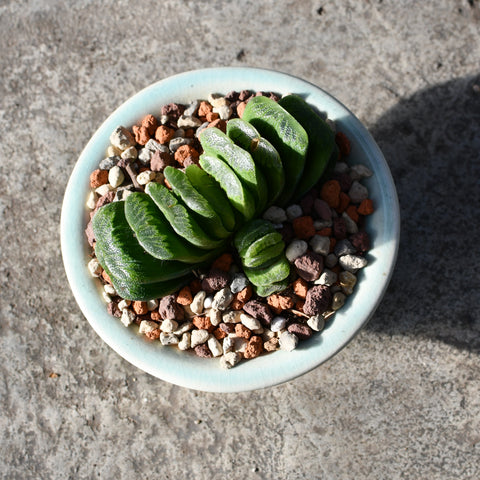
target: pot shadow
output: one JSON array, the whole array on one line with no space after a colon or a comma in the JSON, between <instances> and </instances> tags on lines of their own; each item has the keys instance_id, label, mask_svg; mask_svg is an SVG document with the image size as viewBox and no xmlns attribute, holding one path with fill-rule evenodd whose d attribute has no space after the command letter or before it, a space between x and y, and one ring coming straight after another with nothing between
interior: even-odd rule
<instances>
[{"instance_id":1,"label":"pot shadow","mask_svg":"<svg viewBox=\"0 0 480 480\"><path fill-rule=\"evenodd\" d=\"M367 330L394 335L422 336L435 341L443 341L462 350L480 353L480 162L480 75L458 79L417 92L411 97L400 102L382 116L370 130L383 152L390 167L397 189L401 213L401 241L395 270L388 289L376 313L366 326Z\"/></svg>"}]
</instances>

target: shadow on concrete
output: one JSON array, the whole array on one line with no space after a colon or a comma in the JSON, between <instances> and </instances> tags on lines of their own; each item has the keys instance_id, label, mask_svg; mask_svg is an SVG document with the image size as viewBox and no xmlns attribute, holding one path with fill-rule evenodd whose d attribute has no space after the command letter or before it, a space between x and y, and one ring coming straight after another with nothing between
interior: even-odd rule
<instances>
[{"instance_id":1,"label":"shadow on concrete","mask_svg":"<svg viewBox=\"0 0 480 480\"><path fill-rule=\"evenodd\" d=\"M437 341L443 341L463 350L480 353L480 107L480 76L462 78L418 92L384 114L370 130L386 157L397 187L402 217L401 243L395 272L383 301L366 329L394 335L419 335Z\"/></svg>"}]
</instances>

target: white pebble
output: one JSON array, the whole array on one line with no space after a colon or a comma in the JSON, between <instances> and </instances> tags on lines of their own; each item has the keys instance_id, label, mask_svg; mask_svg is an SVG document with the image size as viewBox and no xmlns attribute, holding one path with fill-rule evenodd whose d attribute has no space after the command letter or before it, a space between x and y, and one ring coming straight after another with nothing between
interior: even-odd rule
<instances>
[{"instance_id":1,"label":"white pebble","mask_svg":"<svg viewBox=\"0 0 480 480\"><path fill-rule=\"evenodd\" d=\"M98 194L94 191L90 191L87 198L86 206L91 210L92 210L95 208L98 197Z\"/></svg>"},{"instance_id":2,"label":"white pebble","mask_svg":"<svg viewBox=\"0 0 480 480\"><path fill-rule=\"evenodd\" d=\"M221 357L220 362L221 367L227 369L231 368L238 364L242 358L241 355L236 352L231 351L227 353Z\"/></svg>"},{"instance_id":3,"label":"white pebble","mask_svg":"<svg viewBox=\"0 0 480 480\"><path fill-rule=\"evenodd\" d=\"M212 309L224 311L226 310L233 300L233 295L229 288L225 287L217 292L214 297L212 303Z\"/></svg>"},{"instance_id":4,"label":"white pebble","mask_svg":"<svg viewBox=\"0 0 480 480\"><path fill-rule=\"evenodd\" d=\"M187 128L195 128L199 127L202 123L202 121L196 117L191 116L181 115L178 120L177 123L178 127Z\"/></svg>"},{"instance_id":5,"label":"white pebble","mask_svg":"<svg viewBox=\"0 0 480 480\"><path fill-rule=\"evenodd\" d=\"M286 210L287 219L292 220L299 217L303 215L303 213L302 209L299 205L295 204L288 206Z\"/></svg>"},{"instance_id":6,"label":"white pebble","mask_svg":"<svg viewBox=\"0 0 480 480\"><path fill-rule=\"evenodd\" d=\"M196 329L198 330L193 330L191 333L191 348L193 348L204 343L208 340L209 336L209 332L206 330L200 330Z\"/></svg>"},{"instance_id":7,"label":"white pebble","mask_svg":"<svg viewBox=\"0 0 480 480\"><path fill-rule=\"evenodd\" d=\"M135 140L133 136L127 129L122 126L118 126L112 133L109 138L111 145L121 151L125 150L129 147L135 145Z\"/></svg>"},{"instance_id":8,"label":"white pebble","mask_svg":"<svg viewBox=\"0 0 480 480\"><path fill-rule=\"evenodd\" d=\"M232 338L234 343L234 351L237 352L244 352L248 341L244 338L234 336L230 338Z\"/></svg>"},{"instance_id":9,"label":"white pebble","mask_svg":"<svg viewBox=\"0 0 480 480\"><path fill-rule=\"evenodd\" d=\"M164 152L168 152L168 148L164 145L161 144L157 141L152 138L150 139L149 139L145 145L146 149L151 151L152 152L159 151Z\"/></svg>"},{"instance_id":10,"label":"white pebble","mask_svg":"<svg viewBox=\"0 0 480 480\"><path fill-rule=\"evenodd\" d=\"M126 309L122 309L122 315L120 319L120 320L125 327L128 327L135 320L136 316L134 312L130 310Z\"/></svg>"},{"instance_id":11,"label":"white pebble","mask_svg":"<svg viewBox=\"0 0 480 480\"><path fill-rule=\"evenodd\" d=\"M250 330L256 330L261 328L262 326L259 320L252 317L251 316L241 312L240 316L240 320L243 325Z\"/></svg>"},{"instance_id":12,"label":"white pebble","mask_svg":"<svg viewBox=\"0 0 480 480\"><path fill-rule=\"evenodd\" d=\"M155 179L156 177L156 173L152 171L148 170L146 170L138 174L136 178L137 182L141 185L145 185L149 183Z\"/></svg>"},{"instance_id":13,"label":"white pebble","mask_svg":"<svg viewBox=\"0 0 480 480\"><path fill-rule=\"evenodd\" d=\"M365 257L357 255L347 254L339 257L339 263L341 267L345 270L349 272L354 273L359 269L364 268L368 263Z\"/></svg>"},{"instance_id":14,"label":"white pebble","mask_svg":"<svg viewBox=\"0 0 480 480\"><path fill-rule=\"evenodd\" d=\"M294 350L297 347L299 339L298 338L295 334L289 333L288 331L284 331L279 337L279 346L281 350L290 351Z\"/></svg>"},{"instance_id":15,"label":"white pebble","mask_svg":"<svg viewBox=\"0 0 480 480\"><path fill-rule=\"evenodd\" d=\"M174 154L178 148L184 145L190 145L192 141L190 138L187 138L180 137L176 138L172 138L169 143L169 148Z\"/></svg>"},{"instance_id":16,"label":"white pebble","mask_svg":"<svg viewBox=\"0 0 480 480\"><path fill-rule=\"evenodd\" d=\"M155 330L158 329L158 324L152 321L147 320L143 320L140 324L139 329L139 333L143 334L150 333Z\"/></svg>"},{"instance_id":17,"label":"white pebble","mask_svg":"<svg viewBox=\"0 0 480 480\"><path fill-rule=\"evenodd\" d=\"M204 308L204 303L206 296L206 292L202 290L197 293L193 299L192 303L190 304L190 308L194 314L200 314L203 312Z\"/></svg>"},{"instance_id":18,"label":"white pebble","mask_svg":"<svg viewBox=\"0 0 480 480\"><path fill-rule=\"evenodd\" d=\"M100 186L95 189L95 192L101 197L113 190L113 187L109 184L107 183Z\"/></svg>"},{"instance_id":19,"label":"white pebble","mask_svg":"<svg viewBox=\"0 0 480 480\"><path fill-rule=\"evenodd\" d=\"M220 105L222 106L215 107L213 108L213 112L218 114L221 120L228 120L232 114L232 110L230 106L226 105Z\"/></svg>"},{"instance_id":20,"label":"white pebble","mask_svg":"<svg viewBox=\"0 0 480 480\"><path fill-rule=\"evenodd\" d=\"M146 148L142 148L138 151L138 155L137 156L138 160L145 165L147 165L150 161L153 154L154 153L150 150Z\"/></svg>"},{"instance_id":21,"label":"white pebble","mask_svg":"<svg viewBox=\"0 0 480 480\"><path fill-rule=\"evenodd\" d=\"M160 328L161 331L167 333L171 333L177 329L178 327L178 322L172 319L168 319L163 320L163 321Z\"/></svg>"},{"instance_id":22,"label":"white pebble","mask_svg":"<svg viewBox=\"0 0 480 480\"><path fill-rule=\"evenodd\" d=\"M118 303L118 307L121 311L128 308L131 304L131 301L129 300L123 299Z\"/></svg>"},{"instance_id":23,"label":"white pebble","mask_svg":"<svg viewBox=\"0 0 480 480\"><path fill-rule=\"evenodd\" d=\"M241 313L242 312L233 310L227 312L223 314L222 318L224 323L240 323L241 321Z\"/></svg>"},{"instance_id":24,"label":"white pebble","mask_svg":"<svg viewBox=\"0 0 480 480\"><path fill-rule=\"evenodd\" d=\"M219 94L209 94L207 98L208 101L214 108L229 104L225 97Z\"/></svg>"},{"instance_id":25,"label":"white pebble","mask_svg":"<svg viewBox=\"0 0 480 480\"><path fill-rule=\"evenodd\" d=\"M330 241L329 237L320 235L315 235L310 239L309 243L312 249L315 253L320 254L326 256L328 255L330 248Z\"/></svg>"},{"instance_id":26,"label":"white pebble","mask_svg":"<svg viewBox=\"0 0 480 480\"><path fill-rule=\"evenodd\" d=\"M234 339L231 337L228 336L223 339L223 346L222 344L223 352L224 354L229 352L232 351L233 351L234 345Z\"/></svg>"},{"instance_id":27,"label":"white pebble","mask_svg":"<svg viewBox=\"0 0 480 480\"><path fill-rule=\"evenodd\" d=\"M210 337L207 342L208 347L214 357L217 357L223 354L223 350L221 345L219 341L213 336L210 336Z\"/></svg>"},{"instance_id":28,"label":"white pebble","mask_svg":"<svg viewBox=\"0 0 480 480\"><path fill-rule=\"evenodd\" d=\"M194 323L187 321L183 323L175 330L173 332L175 335L180 336L189 331L193 328L193 324Z\"/></svg>"},{"instance_id":29,"label":"white pebble","mask_svg":"<svg viewBox=\"0 0 480 480\"><path fill-rule=\"evenodd\" d=\"M169 333L161 332L160 334L160 338L159 338L162 345L171 345L178 344L179 342L179 338L175 335L173 333Z\"/></svg>"},{"instance_id":30,"label":"white pebble","mask_svg":"<svg viewBox=\"0 0 480 480\"><path fill-rule=\"evenodd\" d=\"M203 305L204 310L208 309L212 307L213 297L214 296L210 295L206 297L204 301L204 307Z\"/></svg>"},{"instance_id":31,"label":"white pebble","mask_svg":"<svg viewBox=\"0 0 480 480\"><path fill-rule=\"evenodd\" d=\"M178 344L178 348L181 350L187 350L191 348L191 335L189 332L185 332L182 336L180 341Z\"/></svg>"},{"instance_id":32,"label":"white pebble","mask_svg":"<svg viewBox=\"0 0 480 480\"><path fill-rule=\"evenodd\" d=\"M352 165L350 169L350 175L353 180L359 180L359 179L371 177L373 173L369 168L362 164L358 164L356 165Z\"/></svg>"},{"instance_id":33,"label":"white pebble","mask_svg":"<svg viewBox=\"0 0 480 480\"><path fill-rule=\"evenodd\" d=\"M325 285L330 286L334 284L337 280L338 279L338 275L334 272L333 271L326 268L322 271L322 272L320 276L314 283L314 284L319 285Z\"/></svg>"},{"instance_id":34,"label":"white pebble","mask_svg":"<svg viewBox=\"0 0 480 480\"><path fill-rule=\"evenodd\" d=\"M271 323L270 328L272 332L279 332L285 328L287 321L288 320L284 317L280 316L277 316L272 319Z\"/></svg>"},{"instance_id":35,"label":"white pebble","mask_svg":"<svg viewBox=\"0 0 480 480\"><path fill-rule=\"evenodd\" d=\"M111 297L107 292L103 291L102 294L102 296L104 300L106 303L110 303L112 302L112 298Z\"/></svg>"},{"instance_id":36,"label":"white pebble","mask_svg":"<svg viewBox=\"0 0 480 480\"><path fill-rule=\"evenodd\" d=\"M263 215L263 219L267 220L275 224L280 224L286 221L287 221L287 217L286 212L283 208L276 206L271 206L265 211Z\"/></svg>"},{"instance_id":37,"label":"white pebble","mask_svg":"<svg viewBox=\"0 0 480 480\"><path fill-rule=\"evenodd\" d=\"M211 308L208 314L209 319L213 326L217 326L221 323L222 319L222 312L219 310L218 310Z\"/></svg>"},{"instance_id":38,"label":"white pebble","mask_svg":"<svg viewBox=\"0 0 480 480\"><path fill-rule=\"evenodd\" d=\"M106 156L109 157L121 155L122 151L112 145L109 145L106 152Z\"/></svg>"},{"instance_id":39,"label":"white pebble","mask_svg":"<svg viewBox=\"0 0 480 480\"><path fill-rule=\"evenodd\" d=\"M325 320L323 316L321 315L317 315L310 317L307 322L307 325L315 331L322 331L325 325Z\"/></svg>"},{"instance_id":40,"label":"white pebble","mask_svg":"<svg viewBox=\"0 0 480 480\"><path fill-rule=\"evenodd\" d=\"M188 107L184 110L183 115L190 116L194 116L197 111L199 107L200 102L199 100L195 100L191 102Z\"/></svg>"},{"instance_id":41,"label":"white pebble","mask_svg":"<svg viewBox=\"0 0 480 480\"><path fill-rule=\"evenodd\" d=\"M109 184L114 188L116 188L120 186L123 182L125 178L124 174L121 168L117 166L114 166L109 170L108 177Z\"/></svg>"},{"instance_id":42,"label":"white pebble","mask_svg":"<svg viewBox=\"0 0 480 480\"><path fill-rule=\"evenodd\" d=\"M366 187L357 181L355 181L357 180L353 181L349 191L348 195L353 203L360 203L364 200L368 198L368 191Z\"/></svg>"},{"instance_id":43,"label":"white pebble","mask_svg":"<svg viewBox=\"0 0 480 480\"><path fill-rule=\"evenodd\" d=\"M138 152L137 150L133 145L122 152L120 156L121 156L122 159L127 160L133 160L137 158L138 154Z\"/></svg>"},{"instance_id":44,"label":"white pebble","mask_svg":"<svg viewBox=\"0 0 480 480\"><path fill-rule=\"evenodd\" d=\"M275 332L272 331L272 330L265 328L264 328L262 333L262 337L264 341L267 341L272 338L276 336Z\"/></svg>"},{"instance_id":45,"label":"white pebble","mask_svg":"<svg viewBox=\"0 0 480 480\"><path fill-rule=\"evenodd\" d=\"M100 277L101 273L102 273L103 269L98 259L94 258L88 262L88 269L90 273L93 277Z\"/></svg>"},{"instance_id":46,"label":"white pebble","mask_svg":"<svg viewBox=\"0 0 480 480\"><path fill-rule=\"evenodd\" d=\"M114 287L110 284L105 284L104 287L104 291L109 295L115 296L117 293Z\"/></svg>"},{"instance_id":47,"label":"white pebble","mask_svg":"<svg viewBox=\"0 0 480 480\"><path fill-rule=\"evenodd\" d=\"M308 246L307 242L303 240L295 239L288 246L285 251L285 254L290 263L293 263L295 259L299 257L307 252Z\"/></svg>"}]
</instances>

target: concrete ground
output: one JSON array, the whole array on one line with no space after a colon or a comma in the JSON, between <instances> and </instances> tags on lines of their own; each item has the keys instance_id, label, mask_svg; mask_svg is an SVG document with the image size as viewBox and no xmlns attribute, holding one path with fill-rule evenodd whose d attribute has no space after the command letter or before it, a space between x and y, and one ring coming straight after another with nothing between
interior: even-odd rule
<instances>
[{"instance_id":1,"label":"concrete ground","mask_svg":"<svg viewBox=\"0 0 480 480\"><path fill-rule=\"evenodd\" d=\"M480 2L476 0L399 1L393 0L286 1L113 1L5 0L0 3L0 215L2 230L0 241L0 477L10 479L163 478L226 479L480 479L480 289L478 261L480 186ZM384 152L397 185L402 214L402 242L396 270L384 301L364 331L331 361L299 379L278 387L242 394L207 394L176 387L149 376L123 360L100 340L81 314L66 283L59 248L59 218L64 189L74 163L90 136L114 108L139 89L172 74L201 67L229 65L262 66L294 74L321 86L345 103L368 126Z\"/></svg>"}]
</instances>

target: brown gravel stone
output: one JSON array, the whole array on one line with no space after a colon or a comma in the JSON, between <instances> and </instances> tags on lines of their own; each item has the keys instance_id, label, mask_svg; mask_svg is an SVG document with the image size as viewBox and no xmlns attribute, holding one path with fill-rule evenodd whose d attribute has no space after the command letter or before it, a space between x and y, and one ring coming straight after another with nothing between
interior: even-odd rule
<instances>
[{"instance_id":1,"label":"brown gravel stone","mask_svg":"<svg viewBox=\"0 0 480 480\"><path fill-rule=\"evenodd\" d=\"M260 336L255 335L250 338L250 339L247 344L244 353L244 358L249 359L257 357L262 353L263 349L263 342Z\"/></svg>"},{"instance_id":2,"label":"brown gravel stone","mask_svg":"<svg viewBox=\"0 0 480 480\"><path fill-rule=\"evenodd\" d=\"M158 329L155 329L150 332L146 332L145 335L148 339L153 340L158 340L160 336L160 329L156 328Z\"/></svg>"},{"instance_id":3,"label":"brown gravel stone","mask_svg":"<svg viewBox=\"0 0 480 480\"><path fill-rule=\"evenodd\" d=\"M192 303L193 299L191 290L189 286L185 286L178 293L176 301L181 305L189 305Z\"/></svg>"},{"instance_id":4,"label":"brown gravel stone","mask_svg":"<svg viewBox=\"0 0 480 480\"><path fill-rule=\"evenodd\" d=\"M202 281L202 289L209 293L215 292L220 290L228 285L229 280L229 276L226 272L219 270L214 270L212 269L204 278Z\"/></svg>"},{"instance_id":5,"label":"brown gravel stone","mask_svg":"<svg viewBox=\"0 0 480 480\"><path fill-rule=\"evenodd\" d=\"M195 326L197 328L200 330L206 330L211 333L215 330L215 328L212 324L208 316L194 316L192 320L192 322Z\"/></svg>"},{"instance_id":6,"label":"brown gravel stone","mask_svg":"<svg viewBox=\"0 0 480 480\"><path fill-rule=\"evenodd\" d=\"M220 340L226 337L227 335L227 333L221 329L217 327L213 332L213 334L217 340Z\"/></svg>"},{"instance_id":7,"label":"brown gravel stone","mask_svg":"<svg viewBox=\"0 0 480 480\"><path fill-rule=\"evenodd\" d=\"M179 321L183 320L185 313L183 307L176 302L175 295L167 295L161 299L158 311L163 319L167 318L172 319Z\"/></svg>"},{"instance_id":8,"label":"brown gravel stone","mask_svg":"<svg viewBox=\"0 0 480 480\"><path fill-rule=\"evenodd\" d=\"M155 134L155 139L161 144L165 144L169 142L173 137L175 130L166 126L162 125L157 128Z\"/></svg>"},{"instance_id":9,"label":"brown gravel stone","mask_svg":"<svg viewBox=\"0 0 480 480\"><path fill-rule=\"evenodd\" d=\"M346 226L345 220L341 217L338 217L333 219L333 236L338 240L344 239L347 235Z\"/></svg>"},{"instance_id":10,"label":"brown gravel stone","mask_svg":"<svg viewBox=\"0 0 480 480\"><path fill-rule=\"evenodd\" d=\"M299 278L293 282L293 288L295 295L303 299L305 299L308 289L308 285L306 281L301 278Z\"/></svg>"},{"instance_id":11,"label":"brown gravel stone","mask_svg":"<svg viewBox=\"0 0 480 480\"><path fill-rule=\"evenodd\" d=\"M367 232L363 231L359 231L350 237L350 241L355 248L356 248L358 253L364 253L370 249L370 240L368 235Z\"/></svg>"},{"instance_id":12,"label":"brown gravel stone","mask_svg":"<svg viewBox=\"0 0 480 480\"><path fill-rule=\"evenodd\" d=\"M213 356L211 352L206 343L199 345L197 345L194 349L194 351L197 356L205 358L212 358Z\"/></svg>"},{"instance_id":13,"label":"brown gravel stone","mask_svg":"<svg viewBox=\"0 0 480 480\"><path fill-rule=\"evenodd\" d=\"M263 303L258 300L251 300L244 305L244 311L253 317L259 320L266 326L270 325L271 321L273 318L273 314L269 306Z\"/></svg>"},{"instance_id":14,"label":"brown gravel stone","mask_svg":"<svg viewBox=\"0 0 480 480\"><path fill-rule=\"evenodd\" d=\"M115 192L113 191L109 191L98 199L95 206L95 212L100 208L105 205L110 203L114 201L115 196Z\"/></svg>"},{"instance_id":15,"label":"brown gravel stone","mask_svg":"<svg viewBox=\"0 0 480 480\"><path fill-rule=\"evenodd\" d=\"M90 187L93 189L97 188L104 184L108 183L108 172L109 171L105 170L95 169L90 175Z\"/></svg>"},{"instance_id":16,"label":"brown gravel stone","mask_svg":"<svg viewBox=\"0 0 480 480\"><path fill-rule=\"evenodd\" d=\"M240 323L235 325L235 333L237 337L248 339L251 337L252 332L246 327L242 324Z\"/></svg>"},{"instance_id":17,"label":"brown gravel stone","mask_svg":"<svg viewBox=\"0 0 480 480\"><path fill-rule=\"evenodd\" d=\"M152 114L148 114L142 119L141 126L145 128L150 136L152 136L155 132L157 128L158 124L157 120Z\"/></svg>"},{"instance_id":18,"label":"brown gravel stone","mask_svg":"<svg viewBox=\"0 0 480 480\"><path fill-rule=\"evenodd\" d=\"M273 337L264 343L264 349L269 352L274 351L278 349L279 341L278 337Z\"/></svg>"},{"instance_id":19,"label":"brown gravel stone","mask_svg":"<svg viewBox=\"0 0 480 480\"><path fill-rule=\"evenodd\" d=\"M107 310L110 315L112 315L117 318L120 318L122 315L121 311L119 310L117 302L109 302L107 306Z\"/></svg>"},{"instance_id":20,"label":"brown gravel stone","mask_svg":"<svg viewBox=\"0 0 480 480\"><path fill-rule=\"evenodd\" d=\"M150 169L155 172L163 172L166 166L172 165L174 163L171 154L168 152L161 152L158 150L153 153L150 162Z\"/></svg>"},{"instance_id":21,"label":"brown gravel stone","mask_svg":"<svg viewBox=\"0 0 480 480\"><path fill-rule=\"evenodd\" d=\"M318 279L323 269L323 257L320 255L313 252L308 252L295 259L294 264L297 272L299 276L309 283Z\"/></svg>"},{"instance_id":22,"label":"brown gravel stone","mask_svg":"<svg viewBox=\"0 0 480 480\"><path fill-rule=\"evenodd\" d=\"M137 315L143 315L147 313L148 312L147 303L142 301L134 301L132 305L132 307L134 311Z\"/></svg>"},{"instance_id":23,"label":"brown gravel stone","mask_svg":"<svg viewBox=\"0 0 480 480\"><path fill-rule=\"evenodd\" d=\"M267 303L276 314L280 314L282 311L287 310L293 307L295 303L292 297L287 295L275 294L271 294L267 299Z\"/></svg>"},{"instance_id":24,"label":"brown gravel stone","mask_svg":"<svg viewBox=\"0 0 480 480\"><path fill-rule=\"evenodd\" d=\"M133 126L132 129L133 132L135 137L135 141L140 145L145 145L148 141L150 139L150 135L148 130L146 127L142 126Z\"/></svg>"},{"instance_id":25,"label":"brown gravel stone","mask_svg":"<svg viewBox=\"0 0 480 480\"><path fill-rule=\"evenodd\" d=\"M226 131L226 121L218 118L219 119L214 120L209 123L208 128L213 127L219 128L224 134Z\"/></svg>"},{"instance_id":26,"label":"brown gravel stone","mask_svg":"<svg viewBox=\"0 0 480 480\"><path fill-rule=\"evenodd\" d=\"M303 307L303 312L307 315L311 316L324 313L330 306L332 298L331 291L329 287L322 285L318 285L311 288L307 293L305 303Z\"/></svg>"},{"instance_id":27,"label":"brown gravel stone","mask_svg":"<svg viewBox=\"0 0 480 480\"><path fill-rule=\"evenodd\" d=\"M187 158L190 158L194 164L198 160L199 156L199 152L194 148L189 145L181 145L176 151L174 155L175 160L183 166Z\"/></svg>"},{"instance_id":28,"label":"brown gravel stone","mask_svg":"<svg viewBox=\"0 0 480 480\"><path fill-rule=\"evenodd\" d=\"M308 325L300 323L291 323L287 328L288 332L295 334L300 340L305 340L311 337L313 333L313 331Z\"/></svg>"}]
</instances>

